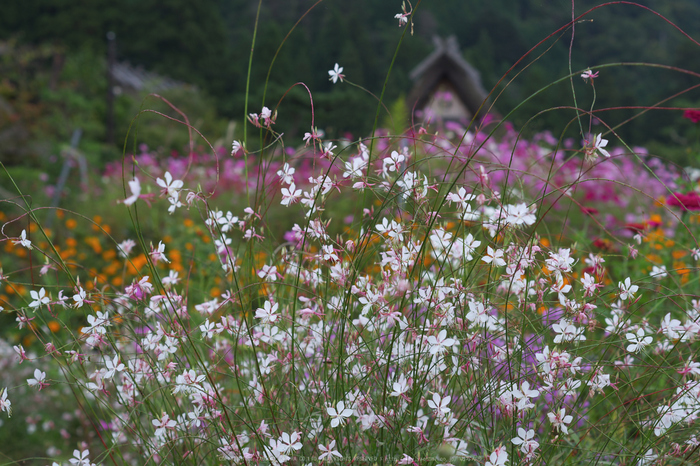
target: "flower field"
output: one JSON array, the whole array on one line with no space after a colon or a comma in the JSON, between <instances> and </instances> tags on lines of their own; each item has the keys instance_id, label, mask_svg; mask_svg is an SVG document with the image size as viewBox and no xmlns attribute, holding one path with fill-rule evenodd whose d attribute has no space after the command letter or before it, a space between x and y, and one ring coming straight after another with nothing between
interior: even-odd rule
<instances>
[{"instance_id":1,"label":"flower field","mask_svg":"<svg viewBox=\"0 0 700 466\"><path fill-rule=\"evenodd\" d=\"M609 156L595 159L598 149L541 135L528 142L510 128L499 139L452 123L436 133L427 128L401 136L328 143L315 136L299 149L248 153L238 144L232 156L218 152L160 159L145 150L122 167L107 167L103 183L128 185L119 207L135 221L130 237L104 219L57 209L55 230L43 229L38 208L4 219L2 305L17 321L3 334L2 408L12 423L21 423L49 455L66 458L79 438L72 462L171 463L313 464L336 461L394 464L649 464L661 458L668 464L692 463L698 456L694 423L700 409L698 345L700 301L697 297L697 208L681 190L695 186L686 175L637 149L609 148ZM45 404L48 410L24 418L31 403Z\"/></svg>"},{"instance_id":2,"label":"flower field","mask_svg":"<svg viewBox=\"0 0 700 466\"><path fill-rule=\"evenodd\" d=\"M231 149L207 145L167 156L144 145L105 167L83 202L62 207L37 204L27 191L0 202L0 277L0 464L83 465L218 464L579 465L700 464L700 288L699 284L700 172L676 167L621 139L606 122L593 128L593 111L577 110L580 140L541 132L529 138L506 121L489 115L477 121L415 124L399 135L379 128L366 138L328 140L312 123L302 142L286 144L274 124L285 117L284 106L249 114L247 123L260 137L233 141ZM592 86L599 73L581 69L570 76ZM344 69L337 64L327 73L335 85L345 85ZM412 28L412 13L404 4L399 24Z\"/></svg>"}]
</instances>

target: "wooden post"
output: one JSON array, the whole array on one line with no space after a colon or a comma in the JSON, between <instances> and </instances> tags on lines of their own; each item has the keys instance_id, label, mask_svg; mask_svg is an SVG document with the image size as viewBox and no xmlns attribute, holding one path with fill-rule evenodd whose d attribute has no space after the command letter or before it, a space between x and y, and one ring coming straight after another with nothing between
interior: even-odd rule
<instances>
[{"instance_id":1,"label":"wooden post","mask_svg":"<svg viewBox=\"0 0 700 466\"><path fill-rule=\"evenodd\" d=\"M114 117L114 67L116 60L116 34L111 31L107 33L108 48L107 61L107 104L106 127L106 142L109 144L115 144Z\"/></svg>"}]
</instances>

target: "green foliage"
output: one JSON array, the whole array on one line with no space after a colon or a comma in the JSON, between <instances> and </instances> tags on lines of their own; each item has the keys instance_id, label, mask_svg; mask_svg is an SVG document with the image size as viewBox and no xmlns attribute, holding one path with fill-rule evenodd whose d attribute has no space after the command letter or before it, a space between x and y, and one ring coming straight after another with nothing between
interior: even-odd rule
<instances>
[{"instance_id":1,"label":"green foliage","mask_svg":"<svg viewBox=\"0 0 700 466\"><path fill-rule=\"evenodd\" d=\"M58 139L69 137L73 126L83 126L86 138L100 139L104 129L100 127L105 112L103 97L105 88L103 58L106 53L106 31L117 32L118 58L195 85L213 97L211 103L228 119L242 120L248 61L258 3L245 0L207 0L202 2L141 0L91 1L40 0L29 3L11 0L5 2L0 20L0 38L16 37L21 43L42 44L65 51L66 66L88 91L84 98L96 100L92 104L61 92L46 97L65 101L66 111L72 112L55 131ZM401 5L363 0L342 3L326 1L310 10L311 2L271 0L262 3L251 80L249 112L258 112L264 105L272 108L294 83L304 82L315 95L336 91L325 73L337 62L344 66L348 79L379 96L388 67L403 31L393 18ZM512 65L540 41L572 19L570 1L498 0L490 1L424 1L416 8L415 35L405 36L384 99L389 103L408 92L412 84L407 74L432 50L431 36L456 34L466 58L481 72L485 87L491 90ZM660 17L637 5L613 5L593 10L575 25L571 61L572 71L621 61L659 63L696 71L697 46ZM628 107L602 115L611 128L630 118L638 118L638 124L623 126L619 135L645 145L651 141L674 143L670 136L679 119L655 114L638 117L641 110L630 108L655 105L677 90L692 87L698 78L675 71L619 67L604 69L597 87L598 108ZM567 66L572 29L566 27L521 62L497 90L496 109L503 115L554 80L570 74ZM700 5L689 0L670 2L651 0L639 3L657 11L695 37L700 29ZM520 128L533 114L562 105L573 105L570 85L563 84L538 95L510 118ZM357 134L366 131L370 100L355 89L350 107L342 95L320 97L322 101L344 106L349 131ZM293 106L283 110L293 123L280 123L288 138L301 138L307 126L298 122L302 107L295 97ZM562 119L558 112L546 112L529 126L533 130L561 128ZM684 95L689 105L700 103L700 90ZM576 2L575 16L583 14L592 5ZM319 126L337 128L337 123L318 120ZM26 145L15 142L8 145L15 152ZM628 82L627 86L606 86L606 82ZM0 130L3 120L3 105L0 100ZM99 60L97 67L88 65L89 60ZM506 86L519 71L523 74Z\"/></svg>"}]
</instances>

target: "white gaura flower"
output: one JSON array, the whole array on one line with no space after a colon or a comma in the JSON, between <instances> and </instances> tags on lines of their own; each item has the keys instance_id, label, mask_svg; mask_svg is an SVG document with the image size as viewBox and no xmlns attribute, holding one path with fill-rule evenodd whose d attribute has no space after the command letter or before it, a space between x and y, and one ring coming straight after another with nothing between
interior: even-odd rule
<instances>
[{"instance_id":1,"label":"white gaura flower","mask_svg":"<svg viewBox=\"0 0 700 466\"><path fill-rule=\"evenodd\" d=\"M34 372L34 378L28 379L27 382L29 386L33 387L37 386L40 390L44 387L49 385L45 381L46 373L37 368Z\"/></svg>"},{"instance_id":2,"label":"white gaura flower","mask_svg":"<svg viewBox=\"0 0 700 466\"><path fill-rule=\"evenodd\" d=\"M437 417L443 417L447 415L451 410L448 406L451 400L451 396L441 397L438 393L433 393L432 400L428 400L428 404L430 408L434 410Z\"/></svg>"},{"instance_id":3,"label":"white gaura flower","mask_svg":"<svg viewBox=\"0 0 700 466\"><path fill-rule=\"evenodd\" d=\"M299 432L293 432L290 434L283 432L281 437L278 440L277 446L278 450L285 454L293 453L295 451L299 451L302 447L302 443L300 442L301 436Z\"/></svg>"},{"instance_id":4,"label":"white gaura flower","mask_svg":"<svg viewBox=\"0 0 700 466\"><path fill-rule=\"evenodd\" d=\"M344 401L338 401L335 408L331 407L326 408L328 414L331 418L331 427L335 428L339 425L343 425L346 419L353 415L354 411L345 407Z\"/></svg>"},{"instance_id":5,"label":"white gaura flower","mask_svg":"<svg viewBox=\"0 0 700 466\"><path fill-rule=\"evenodd\" d=\"M584 328L578 328L571 323L568 319L562 318L559 322L552 325L552 328L557 334L554 339L554 343L558 343L570 341L585 341L587 338L583 334L585 330Z\"/></svg>"},{"instance_id":6,"label":"white gaura flower","mask_svg":"<svg viewBox=\"0 0 700 466\"><path fill-rule=\"evenodd\" d=\"M337 441L333 440L326 446L320 443L319 448L323 453L319 456L319 460L323 460L327 458L332 460L334 455L335 456L342 459L342 454L335 449L336 442Z\"/></svg>"},{"instance_id":7,"label":"white gaura flower","mask_svg":"<svg viewBox=\"0 0 700 466\"><path fill-rule=\"evenodd\" d=\"M632 352L638 353L642 348L652 343L653 339L651 336L645 336L645 332L643 328L639 328L636 333L626 333L626 338L630 344L626 347L627 351Z\"/></svg>"},{"instance_id":8,"label":"white gaura flower","mask_svg":"<svg viewBox=\"0 0 700 466\"><path fill-rule=\"evenodd\" d=\"M134 204L139 197L141 193L141 187L140 182L137 177L133 180L128 182L129 187L131 191L131 196L124 200L123 203L128 206Z\"/></svg>"},{"instance_id":9,"label":"white gaura flower","mask_svg":"<svg viewBox=\"0 0 700 466\"><path fill-rule=\"evenodd\" d=\"M539 446L539 444L534 438L535 433L533 429L526 431L522 428L518 428L518 436L510 440L515 445L520 445L522 452L528 455L532 454Z\"/></svg>"},{"instance_id":10,"label":"white gaura flower","mask_svg":"<svg viewBox=\"0 0 700 466\"><path fill-rule=\"evenodd\" d=\"M295 172L295 168L291 167L288 163L284 163L283 167L277 171L277 175L281 178L282 183L287 184L291 184L294 180L293 176Z\"/></svg>"},{"instance_id":11,"label":"white gaura flower","mask_svg":"<svg viewBox=\"0 0 700 466\"><path fill-rule=\"evenodd\" d=\"M235 140L232 143L232 149L231 156L233 156L243 148L243 146L239 141Z\"/></svg>"},{"instance_id":12,"label":"white gaura flower","mask_svg":"<svg viewBox=\"0 0 700 466\"><path fill-rule=\"evenodd\" d=\"M89 457L89 450L85 450L81 451L75 449L73 453L74 457L69 460L70 463L76 466L94 466L94 464L90 462Z\"/></svg>"},{"instance_id":13,"label":"white gaura flower","mask_svg":"<svg viewBox=\"0 0 700 466\"><path fill-rule=\"evenodd\" d=\"M82 307L85 303L85 301L87 297L86 291L80 287L78 285L78 288L77 293L73 295L73 299L75 302L75 307L78 308Z\"/></svg>"},{"instance_id":14,"label":"white gaura flower","mask_svg":"<svg viewBox=\"0 0 700 466\"><path fill-rule=\"evenodd\" d=\"M184 185L183 180L174 180L170 172L166 171L164 175L165 180L158 177L156 181L159 186L166 192L168 197L174 197Z\"/></svg>"},{"instance_id":15,"label":"white gaura flower","mask_svg":"<svg viewBox=\"0 0 700 466\"><path fill-rule=\"evenodd\" d=\"M631 280L628 276L624 282L619 282L620 294L620 299L623 300L630 299L634 298L634 293L638 292L639 286L631 284Z\"/></svg>"},{"instance_id":16,"label":"white gaura flower","mask_svg":"<svg viewBox=\"0 0 700 466\"><path fill-rule=\"evenodd\" d=\"M104 379L109 379L114 376L117 372L121 372L125 369L125 365L120 361L119 355L115 355L111 360L107 357L104 361L106 371L103 376Z\"/></svg>"},{"instance_id":17,"label":"white gaura flower","mask_svg":"<svg viewBox=\"0 0 700 466\"><path fill-rule=\"evenodd\" d=\"M277 314L278 307L279 305L268 300L264 302L264 307L256 309L255 318L260 318L263 324L272 324L276 322L279 318L279 314Z\"/></svg>"},{"instance_id":18,"label":"white gaura flower","mask_svg":"<svg viewBox=\"0 0 700 466\"><path fill-rule=\"evenodd\" d=\"M42 287L38 293L33 290L30 291L30 295L33 301L29 305L29 307L33 308L40 307L41 305L50 304L50 298L46 294L46 290Z\"/></svg>"},{"instance_id":19,"label":"white gaura flower","mask_svg":"<svg viewBox=\"0 0 700 466\"><path fill-rule=\"evenodd\" d=\"M569 424L574 418L570 415L566 415L566 411L565 408L562 408L558 411L553 412L555 413L549 412L547 415L554 428L560 430L564 435L568 434L568 428L566 424Z\"/></svg>"},{"instance_id":20,"label":"white gaura flower","mask_svg":"<svg viewBox=\"0 0 700 466\"><path fill-rule=\"evenodd\" d=\"M660 280L666 277L667 277L667 270L665 265L658 266L654 265L651 272L650 273L650 277Z\"/></svg>"},{"instance_id":21,"label":"white gaura flower","mask_svg":"<svg viewBox=\"0 0 700 466\"><path fill-rule=\"evenodd\" d=\"M429 350L431 355L442 354L446 348L453 346L456 342L456 340L452 338L447 338L447 333L445 329L442 329L437 336L432 335L427 337L427 342L430 346Z\"/></svg>"},{"instance_id":22,"label":"white gaura flower","mask_svg":"<svg viewBox=\"0 0 700 466\"><path fill-rule=\"evenodd\" d=\"M164 252L165 250L165 244L160 240L157 249L156 249L151 246L151 252L149 253L154 263L158 264L159 260L167 263L170 263L166 256Z\"/></svg>"},{"instance_id":23,"label":"white gaura flower","mask_svg":"<svg viewBox=\"0 0 700 466\"><path fill-rule=\"evenodd\" d=\"M586 160L593 161L598 158L598 152L607 158L610 158L610 153L604 149L608 145L608 140L602 138L602 134L598 134L591 143L587 143L587 144L584 148L584 152Z\"/></svg>"},{"instance_id":24,"label":"white gaura flower","mask_svg":"<svg viewBox=\"0 0 700 466\"><path fill-rule=\"evenodd\" d=\"M7 397L7 388L5 388L0 396L0 412L4 411L8 413L8 417L11 417L12 412L11 407L11 402Z\"/></svg>"},{"instance_id":25,"label":"white gaura flower","mask_svg":"<svg viewBox=\"0 0 700 466\"><path fill-rule=\"evenodd\" d=\"M393 391L388 395L397 397L402 395L409 390L409 382L406 378L404 374L401 374L399 380L392 384Z\"/></svg>"},{"instance_id":26,"label":"white gaura flower","mask_svg":"<svg viewBox=\"0 0 700 466\"><path fill-rule=\"evenodd\" d=\"M485 466L503 466L508 460L508 455L506 447L500 446L493 451L490 455L488 461L486 461Z\"/></svg>"},{"instance_id":27,"label":"white gaura flower","mask_svg":"<svg viewBox=\"0 0 700 466\"><path fill-rule=\"evenodd\" d=\"M488 245L486 255L482 256L482 261L488 263L492 263L496 266L505 266L507 262L503 259L504 255L504 250L500 249L495 250Z\"/></svg>"},{"instance_id":28,"label":"white gaura flower","mask_svg":"<svg viewBox=\"0 0 700 466\"><path fill-rule=\"evenodd\" d=\"M24 247L30 250L32 249L32 245L31 241L27 238L26 230L23 229L18 240L13 240L14 245L15 244L19 244Z\"/></svg>"},{"instance_id":29,"label":"white gaura flower","mask_svg":"<svg viewBox=\"0 0 700 466\"><path fill-rule=\"evenodd\" d=\"M607 146L608 142L608 140L604 139L602 139L602 134L597 134L593 148L595 150L596 150L601 153L601 154L607 158L611 157L610 156L609 152L603 148Z\"/></svg>"},{"instance_id":30,"label":"white gaura flower","mask_svg":"<svg viewBox=\"0 0 700 466\"><path fill-rule=\"evenodd\" d=\"M339 79L342 83L345 76L342 74L343 68L344 67L341 67L336 63L333 70L329 70L328 72L329 76L329 80L333 82L335 84Z\"/></svg>"},{"instance_id":31,"label":"white gaura flower","mask_svg":"<svg viewBox=\"0 0 700 466\"><path fill-rule=\"evenodd\" d=\"M281 189L282 199L279 204L283 205L288 206L297 202L301 199L302 191L301 189L297 189L293 181L288 188L284 187Z\"/></svg>"},{"instance_id":32,"label":"white gaura flower","mask_svg":"<svg viewBox=\"0 0 700 466\"><path fill-rule=\"evenodd\" d=\"M156 427L155 436L159 437L164 435L168 429L173 429L177 424L176 420L171 420L168 414L164 413L160 419L156 419L152 420L153 427Z\"/></svg>"}]
</instances>

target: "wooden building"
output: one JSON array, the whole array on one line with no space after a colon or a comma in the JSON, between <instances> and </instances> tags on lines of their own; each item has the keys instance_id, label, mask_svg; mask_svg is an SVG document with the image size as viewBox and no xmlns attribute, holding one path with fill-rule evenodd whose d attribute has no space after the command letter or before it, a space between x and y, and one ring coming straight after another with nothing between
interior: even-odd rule
<instances>
[{"instance_id":1,"label":"wooden building","mask_svg":"<svg viewBox=\"0 0 700 466\"><path fill-rule=\"evenodd\" d=\"M481 82L479 72L462 57L456 37L452 35L445 39L434 37L435 50L411 71L410 76L414 83L413 87L407 98L408 107L419 120L428 121L442 120L467 121L471 120L488 95ZM487 104L479 113L479 119L483 118L488 108Z\"/></svg>"}]
</instances>

